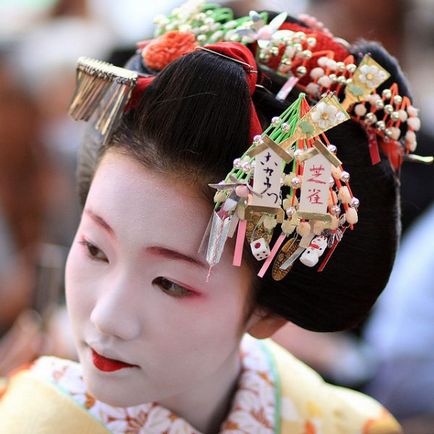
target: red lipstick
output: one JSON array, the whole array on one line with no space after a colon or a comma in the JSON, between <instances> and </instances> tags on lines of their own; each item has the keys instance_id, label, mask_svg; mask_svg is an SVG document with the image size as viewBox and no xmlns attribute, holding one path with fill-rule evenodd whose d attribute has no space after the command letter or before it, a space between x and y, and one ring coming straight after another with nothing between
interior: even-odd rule
<instances>
[{"instance_id":1,"label":"red lipstick","mask_svg":"<svg viewBox=\"0 0 434 434\"><path fill-rule=\"evenodd\" d=\"M95 350L91 349L92 353L92 359L94 364L96 368L104 372L111 372L126 368L136 367L136 365L132 365L124 362L108 358L105 357L97 353Z\"/></svg>"}]
</instances>

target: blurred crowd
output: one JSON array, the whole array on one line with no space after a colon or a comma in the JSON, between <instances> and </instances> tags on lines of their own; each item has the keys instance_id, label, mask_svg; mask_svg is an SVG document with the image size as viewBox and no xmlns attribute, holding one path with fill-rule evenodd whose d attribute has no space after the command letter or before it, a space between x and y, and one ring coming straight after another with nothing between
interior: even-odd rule
<instances>
[{"instance_id":1,"label":"blurred crowd","mask_svg":"<svg viewBox=\"0 0 434 434\"><path fill-rule=\"evenodd\" d=\"M3 0L0 4L0 378L40 354L48 353L71 358L75 356L69 333L68 321L63 305L63 269L66 256L80 213L74 182L76 153L83 127L67 118L67 109L74 88L76 59L83 55L104 59L120 64L134 51L135 42L152 36L152 18L159 13L166 13L182 1L168 0L157 2L101 0ZM434 286L431 274L434 264L434 167L407 164L402 167L402 212L404 237L389 285L367 322L352 333L318 334L304 331L291 324L279 331L275 339L335 383L364 390L378 399L400 419L408 433L434 433ZM434 154L434 7L433 0L288 0L250 1L224 1L242 15L251 10L287 10L290 14L307 13L317 16L334 33L352 42L362 37L379 41L398 58L409 79L423 125L419 138L418 154Z\"/></svg>"}]
</instances>

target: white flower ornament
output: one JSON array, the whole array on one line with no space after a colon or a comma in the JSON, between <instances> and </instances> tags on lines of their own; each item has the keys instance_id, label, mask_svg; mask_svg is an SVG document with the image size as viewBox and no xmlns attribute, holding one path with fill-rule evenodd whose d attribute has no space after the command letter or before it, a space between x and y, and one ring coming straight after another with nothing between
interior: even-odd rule
<instances>
[{"instance_id":1,"label":"white flower ornament","mask_svg":"<svg viewBox=\"0 0 434 434\"><path fill-rule=\"evenodd\" d=\"M312 111L311 118L315 125L315 126L320 128L321 130L325 130L341 122L344 115L334 105L328 104L324 102L320 102L316 107L316 109Z\"/></svg>"},{"instance_id":2,"label":"white flower ornament","mask_svg":"<svg viewBox=\"0 0 434 434\"><path fill-rule=\"evenodd\" d=\"M377 88L387 77L387 75L385 71L379 68L374 65L363 65L360 69L359 81L366 85L368 88L373 89Z\"/></svg>"}]
</instances>

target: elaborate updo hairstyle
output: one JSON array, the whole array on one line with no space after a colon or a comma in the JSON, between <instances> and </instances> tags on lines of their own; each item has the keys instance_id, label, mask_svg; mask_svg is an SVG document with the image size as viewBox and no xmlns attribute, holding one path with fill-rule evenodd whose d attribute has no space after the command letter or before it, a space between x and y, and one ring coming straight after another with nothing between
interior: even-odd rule
<instances>
[{"instance_id":1,"label":"elaborate updo hairstyle","mask_svg":"<svg viewBox=\"0 0 434 434\"><path fill-rule=\"evenodd\" d=\"M79 172L80 197L84 204L98 159L108 150L114 148L131 155L146 167L200 186L212 205L213 191L206 184L218 182L232 169L233 160L243 154L249 146L250 96L243 67L235 62L202 50L196 50L170 63L160 72L145 91L137 107L124 115L110 142L101 149L97 149L90 140L83 144ZM274 281L269 271L263 278L256 278L254 291L257 303L303 328L315 331L337 331L352 327L362 321L386 284L394 261L400 229L399 214L398 180L387 159L383 157L379 164L372 165L369 152L367 134L360 124L350 120L327 132L328 138L337 147L339 157L351 175L352 191L360 199L359 222L354 231L347 231L324 270L320 273L297 262L282 281ZM275 94L279 87L276 76L262 76L263 87L258 87L253 96L255 107L264 129L269 125L272 117L280 115L298 95L294 89L284 101L276 100ZM398 83L402 95L408 95L407 86L396 61L378 44L362 42L348 50L359 60L367 52L392 74L380 90L394 82ZM144 73L153 73L144 66L140 56L136 54L125 67ZM261 263L254 261L253 267L258 271ZM252 257L246 251L245 258Z\"/></svg>"}]
</instances>

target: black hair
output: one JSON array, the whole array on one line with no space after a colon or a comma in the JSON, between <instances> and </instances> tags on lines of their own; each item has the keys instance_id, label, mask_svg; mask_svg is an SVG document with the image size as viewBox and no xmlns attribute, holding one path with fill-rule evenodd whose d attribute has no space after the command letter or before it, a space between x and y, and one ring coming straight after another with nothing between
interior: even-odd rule
<instances>
[{"instance_id":1,"label":"black hair","mask_svg":"<svg viewBox=\"0 0 434 434\"><path fill-rule=\"evenodd\" d=\"M110 148L119 148L129 153L146 166L158 171L176 174L200 184L210 198L213 192L206 184L221 181L232 167L233 160L242 155L249 146L250 98L243 66L205 51L197 50L174 61L161 71L144 94L138 107L125 114L110 143L101 150L100 155ZM360 125L353 121L348 121L327 133L329 140L337 146L339 157L350 174L352 191L360 199L359 222L352 231L348 229L322 273L297 262L282 282L273 280L270 272L255 281L255 299L258 304L302 327L316 331L336 331L352 327L362 321L386 284L391 270L396 251L399 232L398 180L385 157L377 166L371 164L366 133ZM274 116L278 116L296 98L293 91L285 101L278 101L269 90L258 88L253 96L254 105L265 128ZM368 51L392 73L391 80L398 82L400 88L407 92L402 74L393 59L379 45L362 43L354 48L356 56ZM84 202L93 175L86 156L81 163L81 197ZM137 54L126 67L145 73L149 73ZM274 77L270 76L267 83L272 90L275 83ZM85 144L82 156L91 148ZM261 264L255 261L256 272Z\"/></svg>"}]
</instances>

